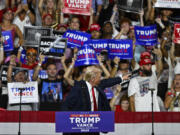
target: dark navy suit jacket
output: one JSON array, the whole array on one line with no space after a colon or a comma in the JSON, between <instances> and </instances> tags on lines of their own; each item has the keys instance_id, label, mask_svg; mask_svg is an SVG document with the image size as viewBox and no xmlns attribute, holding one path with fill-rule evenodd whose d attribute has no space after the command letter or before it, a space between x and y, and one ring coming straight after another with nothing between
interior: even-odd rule
<instances>
[{"instance_id":1,"label":"dark navy suit jacket","mask_svg":"<svg viewBox=\"0 0 180 135\"><path fill-rule=\"evenodd\" d=\"M65 111L91 111L91 107L90 98L87 85L85 81L81 80L83 81L75 81L74 87L73 87L68 95L65 100L62 106L62 110ZM117 78L113 78L101 80L100 84L96 87L96 89L99 93L98 98L98 111L109 111L111 110L109 105L108 101L104 92L104 89L108 87L112 87L114 85L118 84L122 82L122 79L119 77L115 77Z\"/></svg>"}]
</instances>

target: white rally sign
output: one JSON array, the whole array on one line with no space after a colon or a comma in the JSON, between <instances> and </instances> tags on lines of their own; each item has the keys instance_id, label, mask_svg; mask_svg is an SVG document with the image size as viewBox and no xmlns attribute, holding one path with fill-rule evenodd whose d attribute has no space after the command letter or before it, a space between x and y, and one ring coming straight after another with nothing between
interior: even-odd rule
<instances>
[{"instance_id":1,"label":"white rally sign","mask_svg":"<svg viewBox=\"0 0 180 135\"><path fill-rule=\"evenodd\" d=\"M37 103L38 101L38 86L37 82L31 82L25 83L19 82L15 82L13 83L8 83L8 92L9 100L9 104L13 104L20 103L20 92L22 96L21 100L21 103Z\"/></svg>"},{"instance_id":2,"label":"white rally sign","mask_svg":"<svg viewBox=\"0 0 180 135\"><path fill-rule=\"evenodd\" d=\"M180 8L180 0L157 0L156 4L155 2L155 7L166 8Z\"/></svg>"}]
</instances>

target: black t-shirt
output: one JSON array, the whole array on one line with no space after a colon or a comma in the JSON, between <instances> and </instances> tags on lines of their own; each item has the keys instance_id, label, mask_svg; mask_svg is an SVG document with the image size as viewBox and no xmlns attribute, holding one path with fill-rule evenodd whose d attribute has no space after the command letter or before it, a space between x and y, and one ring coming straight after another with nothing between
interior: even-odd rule
<instances>
[{"instance_id":1,"label":"black t-shirt","mask_svg":"<svg viewBox=\"0 0 180 135\"><path fill-rule=\"evenodd\" d=\"M43 111L60 111L62 100L63 102L63 96L65 93L65 89L64 85L63 80L57 79L55 80L41 79L41 84L39 86L40 103L40 110Z\"/></svg>"}]
</instances>

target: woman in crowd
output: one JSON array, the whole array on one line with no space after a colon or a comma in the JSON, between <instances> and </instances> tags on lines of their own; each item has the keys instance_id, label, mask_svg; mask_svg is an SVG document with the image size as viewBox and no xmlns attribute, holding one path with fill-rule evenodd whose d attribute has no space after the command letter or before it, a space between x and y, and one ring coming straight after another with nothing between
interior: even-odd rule
<instances>
[{"instance_id":1,"label":"woman in crowd","mask_svg":"<svg viewBox=\"0 0 180 135\"><path fill-rule=\"evenodd\" d=\"M37 65L38 64L37 59L37 50L33 48L28 48L26 51L26 60L23 62L25 63L21 63L20 59L21 55L22 48L21 47L18 51L18 56L17 56L21 67L24 68L30 69L34 69Z\"/></svg>"},{"instance_id":2,"label":"woman in crowd","mask_svg":"<svg viewBox=\"0 0 180 135\"><path fill-rule=\"evenodd\" d=\"M180 70L176 68L180 68L180 65L177 66L179 67L176 67L175 75L174 80L173 80L171 89L167 91L165 100L164 105L165 103L165 107L168 111L172 111L179 112L180 110L180 72L179 72Z\"/></svg>"},{"instance_id":3,"label":"woman in crowd","mask_svg":"<svg viewBox=\"0 0 180 135\"><path fill-rule=\"evenodd\" d=\"M12 23L14 16L13 18L13 13L12 9L6 9L5 11L4 9L3 19L1 24L0 25L1 29L2 27L2 31L11 31L13 39L13 41L15 41L15 37L18 36L19 40L18 45L14 45L15 48L19 47L18 46L23 44L23 37L22 33L18 27L17 25L13 24Z\"/></svg>"},{"instance_id":4,"label":"woman in crowd","mask_svg":"<svg viewBox=\"0 0 180 135\"><path fill-rule=\"evenodd\" d=\"M118 112L129 112L130 110L130 104L129 99L127 93L122 96L120 100L118 105L115 104L116 101L118 96L119 96L119 95L121 91L121 86L119 85L117 85L115 94L113 98L111 99L110 104L111 110Z\"/></svg>"},{"instance_id":5,"label":"woman in crowd","mask_svg":"<svg viewBox=\"0 0 180 135\"><path fill-rule=\"evenodd\" d=\"M48 14L52 15L53 23L53 24L58 22L60 17L59 14L61 5L60 7L60 0L57 1L57 4L55 0L39 0L38 8L40 13L42 17L46 14ZM44 4L44 9L43 7Z\"/></svg>"}]
</instances>

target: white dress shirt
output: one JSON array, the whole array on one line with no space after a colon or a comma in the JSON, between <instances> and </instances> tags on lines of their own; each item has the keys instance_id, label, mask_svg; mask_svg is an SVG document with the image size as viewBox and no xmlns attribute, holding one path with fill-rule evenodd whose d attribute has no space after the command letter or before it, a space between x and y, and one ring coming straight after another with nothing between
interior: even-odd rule
<instances>
[{"instance_id":1,"label":"white dress shirt","mask_svg":"<svg viewBox=\"0 0 180 135\"><path fill-rule=\"evenodd\" d=\"M94 105L92 91L92 85L88 82L86 80L87 88L88 86L88 90L90 97L91 107L91 111L94 111ZM97 108L98 106L98 96L99 94L95 87L94 86L94 91L96 100Z\"/></svg>"}]
</instances>

